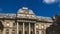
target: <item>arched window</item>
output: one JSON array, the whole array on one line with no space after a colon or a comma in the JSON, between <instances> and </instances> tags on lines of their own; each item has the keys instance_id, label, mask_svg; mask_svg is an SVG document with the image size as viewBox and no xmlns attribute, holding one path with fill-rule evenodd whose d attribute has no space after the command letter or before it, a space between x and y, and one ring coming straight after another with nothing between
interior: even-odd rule
<instances>
[{"instance_id":1,"label":"arched window","mask_svg":"<svg viewBox=\"0 0 60 34\"><path fill-rule=\"evenodd\" d=\"M27 34L27 31L25 31L25 34Z\"/></svg>"},{"instance_id":2,"label":"arched window","mask_svg":"<svg viewBox=\"0 0 60 34\"><path fill-rule=\"evenodd\" d=\"M42 34L44 34L44 31L42 31Z\"/></svg>"},{"instance_id":3,"label":"arched window","mask_svg":"<svg viewBox=\"0 0 60 34\"><path fill-rule=\"evenodd\" d=\"M6 29L6 34L9 34L9 29Z\"/></svg>"},{"instance_id":4,"label":"arched window","mask_svg":"<svg viewBox=\"0 0 60 34\"><path fill-rule=\"evenodd\" d=\"M44 24L42 22L41 26L41 29L44 29Z\"/></svg>"},{"instance_id":5,"label":"arched window","mask_svg":"<svg viewBox=\"0 0 60 34\"><path fill-rule=\"evenodd\" d=\"M15 34L15 30L12 30L12 34Z\"/></svg>"},{"instance_id":6,"label":"arched window","mask_svg":"<svg viewBox=\"0 0 60 34\"><path fill-rule=\"evenodd\" d=\"M39 24L36 24L36 28L38 29L39 28Z\"/></svg>"},{"instance_id":7,"label":"arched window","mask_svg":"<svg viewBox=\"0 0 60 34\"><path fill-rule=\"evenodd\" d=\"M38 30L37 32L36 30L36 34L39 34Z\"/></svg>"},{"instance_id":8,"label":"arched window","mask_svg":"<svg viewBox=\"0 0 60 34\"><path fill-rule=\"evenodd\" d=\"M19 31L19 34L21 34L21 31Z\"/></svg>"},{"instance_id":9,"label":"arched window","mask_svg":"<svg viewBox=\"0 0 60 34\"><path fill-rule=\"evenodd\" d=\"M33 34L33 32L32 30L30 34Z\"/></svg>"},{"instance_id":10,"label":"arched window","mask_svg":"<svg viewBox=\"0 0 60 34\"><path fill-rule=\"evenodd\" d=\"M6 25L8 28L10 26L9 22L7 22Z\"/></svg>"},{"instance_id":11,"label":"arched window","mask_svg":"<svg viewBox=\"0 0 60 34\"><path fill-rule=\"evenodd\" d=\"M14 23L13 22L13 26L16 26L18 24Z\"/></svg>"}]
</instances>

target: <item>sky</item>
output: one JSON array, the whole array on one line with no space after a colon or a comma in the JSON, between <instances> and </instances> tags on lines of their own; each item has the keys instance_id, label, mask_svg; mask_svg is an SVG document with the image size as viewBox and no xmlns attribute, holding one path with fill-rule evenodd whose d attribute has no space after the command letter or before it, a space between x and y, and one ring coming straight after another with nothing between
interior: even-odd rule
<instances>
[{"instance_id":1,"label":"sky","mask_svg":"<svg viewBox=\"0 0 60 34\"><path fill-rule=\"evenodd\" d=\"M44 16L51 17L58 13L60 13L60 0L0 0L0 13L12 13L16 14L20 8L24 7L25 6L32 10L34 10L32 11L36 14L34 15L40 16Z\"/></svg>"}]
</instances>

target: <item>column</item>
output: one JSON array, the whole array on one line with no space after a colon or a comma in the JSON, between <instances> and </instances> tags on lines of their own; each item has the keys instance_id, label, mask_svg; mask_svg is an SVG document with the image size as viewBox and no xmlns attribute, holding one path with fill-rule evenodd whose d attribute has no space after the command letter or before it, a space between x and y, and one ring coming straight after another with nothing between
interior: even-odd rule
<instances>
[{"instance_id":1,"label":"column","mask_svg":"<svg viewBox=\"0 0 60 34\"><path fill-rule=\"evenodd\" d=\"M29 34L30 34L30 22L29 24Z\"/></svg>"},{"instance_id":2,"label":"column","mask_svg":"<svg viewBox=\"0 0 60 34\"><path fill-rule=\"evenodd\" d=\"M34 34L36 34L36 22L34 25Z\"/></svg>"},{"instance_id":3,"label":"column","mask_svg":"<svg viewBox=\"0 0 60 34\"><path fill-rule=\"evenodd\" d=\"M0 29L0 34L2 34L1 31Z\"/></svg>"},{"instance_id":4,"label":"column","mask_svg":"<svg viewBox=\"0 0 60 34\"><path fill-rule=\"evenodd\" d=\"M18 34L18 21L17 23L17 34Z\"/></svg>"},{"instance_id":5,"label":"column","mask_svg":"<svg viewBox=\"0 0 60 34\"><path fill-rule=\"evenodd\" d=\"M25 34L24 27L24 22L23 25L23 34Z\"/></svg>"}]
</instances>

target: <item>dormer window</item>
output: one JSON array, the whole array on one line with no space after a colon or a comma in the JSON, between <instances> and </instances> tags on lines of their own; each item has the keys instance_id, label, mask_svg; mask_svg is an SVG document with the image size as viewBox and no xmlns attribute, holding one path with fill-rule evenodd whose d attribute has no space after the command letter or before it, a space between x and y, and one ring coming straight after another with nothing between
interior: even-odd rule
<instances>
[{"instance_id":1,"label":"dormer window","mask_svg":"<svg viewBox=\"0 0 60 34\"><path fill-rule=\"evenodd\" d=\"M28 14L27 16L29 16Z\"/></svg>"},{"instance_id":2,"label":"dormer window","mask_svg":"<svg viewBox=\"0 0 60 34\"><path fill-rule=\"evenodd\" d=\"M34 15L31 16L34 17Z\"/></svg>"},{"instance_id":3,"label":"dormer window","mask_svg":"<svg viewBox=\"0 0 60 34\"><path fill-rule=\"evenodd\" d=\"M23 13L22 9L20 12Z\"/></svg>"}]
</instances>

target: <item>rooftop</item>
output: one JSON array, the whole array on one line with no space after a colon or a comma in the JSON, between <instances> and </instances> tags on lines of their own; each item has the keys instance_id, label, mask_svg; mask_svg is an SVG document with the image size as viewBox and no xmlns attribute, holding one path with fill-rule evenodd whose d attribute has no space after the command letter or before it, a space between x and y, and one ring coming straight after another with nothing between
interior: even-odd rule
<instances>
[{"instance_id":1,"label":"rooftop","mask_svg":"<svg viewBox=\"0 0 60 34\"><path fill-rule=\"evenodd\" d=\"M36 16L33 11L31 9L29 9L27 7L22 7L21 9L19 9L17 14L9 14L9 13L5 14L4 13L0 13L0 18L15 18L16 17L16 15L19 16L19 18L23 18L24 17L24 18L30 18L31 20L32 18L37 18L38 20L41 20L41 21L49 21L52 22L53 21L51 17L44 17L44 16ZM18 18L18 17L17 18Z\"/></svg>"}]
</instances>

